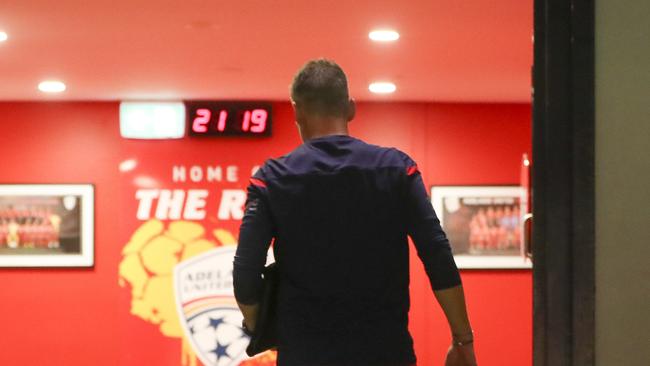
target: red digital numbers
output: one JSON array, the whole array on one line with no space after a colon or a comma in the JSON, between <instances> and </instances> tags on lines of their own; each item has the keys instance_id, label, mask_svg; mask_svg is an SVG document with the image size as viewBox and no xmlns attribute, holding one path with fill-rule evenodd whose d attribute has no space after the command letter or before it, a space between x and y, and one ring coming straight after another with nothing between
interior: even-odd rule
<instances>
[{"instance_id":1,"label":"red digital numbers","mask_svg":"<svg viewBox=\"0 0 650 366\"><path fill-rule=\"evenodd\" d=\"M250 124L251 112L247 110L244 113L243 117L242 126L242 131L246 132L248 131L250 127Z\"/></svg>"},{"instance_id":2,"label":"red digital numbers","mask_svg":"<svg viewBox=\"0 0 650 366\"><path fill-rule=\"evenodd\" d=\"M202 108L196 110L196 116L193 121L192 128L193 132L202 133L207 132L208 129L207 125L211 118L211 110Z\"/></svg>"},{"instance_id":3,"label":"red digital numbers","mask_svg":"<svg viewBox=\"0 0 650 366\"><path fill-rule=\"evenodd\" d=\"M225 110L221 110L219 114L219 119L217 125L217 130L221 132L225 131L228 112Z\"/></svg>"},{"instance_id":4,"label":"red digital numbers","mask_svg":"<svg viewBox=\"0 0 650 366\"><path fill-rule=\"evenodd\" d=\"M190 129L193 134L202 135L249 135L253 134L258 135L264 135L269 133L270 119L269 110L262 108L257 108L245 109L237 106L231 107L225 107L221 105L208 108L204 107L205 104L195 107L191 121Z\"/></svg>"},{"instance_id":5,"label":"red digital numbers","mask_svg":"<svg viewBox=\"0 0 650 366\"><path fill-rule=\"evenodd\" d=\"M263 133L266 129L266 125L268 114L267 110L261 109L255 109L251 111L245 110L242 123L242 131L247 132L249 131L255 133Z\"/></svg>"},{"instance_id":6,"label":"red digital numbers","mask_svg":"<svg viewBox=\"0 0 650 366\"><path fill-rule=\"evenodd\" d=\"M252 113L251 121L253 125L251 128L251 132L258 133L263 133L266 129L266 125L268 114L267 110L261 109L254 109Z\"/></svg>"}]
</instances>

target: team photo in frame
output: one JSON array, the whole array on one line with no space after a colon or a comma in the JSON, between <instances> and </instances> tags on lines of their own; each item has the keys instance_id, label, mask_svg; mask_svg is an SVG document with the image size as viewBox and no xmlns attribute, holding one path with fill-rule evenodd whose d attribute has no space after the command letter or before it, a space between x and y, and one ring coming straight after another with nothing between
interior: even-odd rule
<instances>
[{"instance_id":1,"label":"team photo in frame","mask_svg":"<svg viewBox=\"0 0 650 366\"><path fill-rule=\"evenodd\" d=\"M94 187L90 184L0 184L0 267L92 267L94 263Z\"/></svg>"},{"instance_id":2,"label":"team photo in frame","mask_svg":"<svg viewBox=\"0 0 650 366\"><path fill-rule=\"evenodd\" d=\"M531 268L532 264L524 252L524 240L523 217L525 210L525 190L519 186L435 186L431 188L432 204L448 237L458 267L467 269L478 268Z\"/></svg>"}]
</instances>

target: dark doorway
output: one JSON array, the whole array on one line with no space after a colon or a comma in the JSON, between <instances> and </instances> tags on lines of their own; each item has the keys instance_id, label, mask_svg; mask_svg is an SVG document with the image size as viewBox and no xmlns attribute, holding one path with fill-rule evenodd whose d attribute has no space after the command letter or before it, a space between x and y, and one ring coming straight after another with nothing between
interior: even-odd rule
<instances>
[{"instance_id":1,"label":"dark doorway","mask_svg":"<svg viewBox=\"0 0 650 366\"><path fill-rule=\"evenodd\" d=\"M535 0L534 13L533 126L533 249L534 267L533 271L534 293L534 366L594 365L594 219L594 2L582 0Z\"/></svg>"}]
</instances>

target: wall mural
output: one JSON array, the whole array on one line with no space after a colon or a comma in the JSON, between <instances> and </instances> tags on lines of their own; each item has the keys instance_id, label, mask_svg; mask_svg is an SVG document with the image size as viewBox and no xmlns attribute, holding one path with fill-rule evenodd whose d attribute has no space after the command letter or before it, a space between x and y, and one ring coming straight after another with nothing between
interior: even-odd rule
<instances>
[{"instance_id":1,"label":"wall mural","mask_svg":"<svg viewBox=\"0 0 650 366\"><path fill-rule=\"evenodd\" d=\"M160 336L179 340L180 360L170 360L169 365L196 366L275 366L276 352L268 352L251 359L244 354L248 339L241 329L241 316L232 292L232 261L237 242L236 236L246 197L245 188L251 173L258 166L250 166L243 175L241 165L215 166L188 165L178 164L163 167L151 161L148 166L135 159L127 159L119 166L125 178L125 189L131 192L120 195L127 198L123 204L132 214L125 218L126 233L118 266L118 285L130 293L130 309L120 309L158 329Z\"/></svg>"}]
</instances>

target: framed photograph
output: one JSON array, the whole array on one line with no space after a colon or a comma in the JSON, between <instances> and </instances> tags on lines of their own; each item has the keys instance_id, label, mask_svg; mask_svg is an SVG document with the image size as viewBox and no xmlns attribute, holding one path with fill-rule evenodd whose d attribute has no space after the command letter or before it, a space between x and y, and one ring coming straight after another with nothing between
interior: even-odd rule
<instances>
[{"instance_id":1,"label":"framed photograph","mask_svg":"<svg viewBox=\"0 0 650 366\"><path fill-rule=\"evenodd\" d=\"M94 187L90 184L4 184L0 186L0 267L92 267L94 263Z\"/></svg>"},{"instance_id":2,"label":"framed photograph","mask_svg":"<svg viewBox=\"0 0 650 366\"><path fill-rule=\"evenodd\" d=\"M455 259L459 268L531 268L532 264L529 258L524 254L523 241L524 236L523 229L522 212L526 212L525 203L525 192L523 188L518 186L433 186L431 190L431 197L433 206L449 239Z\"/></svg>"}]
</instances>

